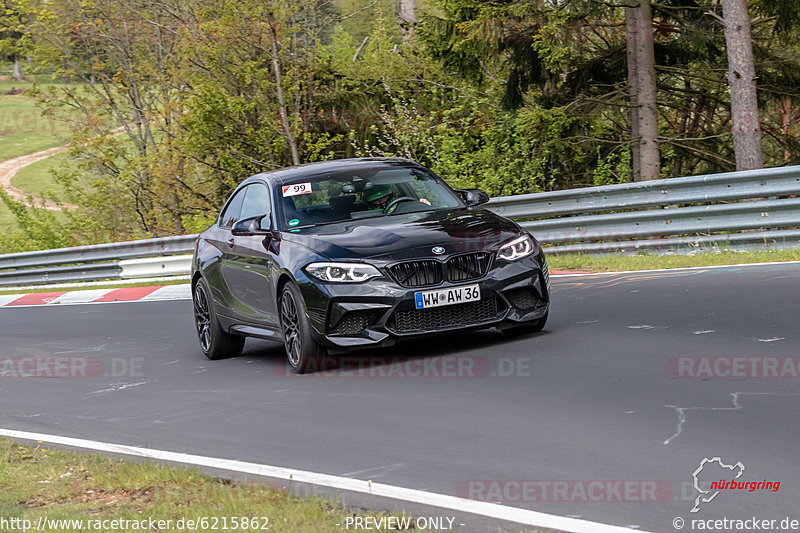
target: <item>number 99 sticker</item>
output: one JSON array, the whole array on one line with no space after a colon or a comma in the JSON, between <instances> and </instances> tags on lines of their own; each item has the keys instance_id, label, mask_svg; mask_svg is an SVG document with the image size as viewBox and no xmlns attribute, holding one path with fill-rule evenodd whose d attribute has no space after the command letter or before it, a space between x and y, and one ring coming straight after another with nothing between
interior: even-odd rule
<instances>
[{"instance_id":1,"label":"number 99 sticker","mask_svg":"<svg viewBox=\"0 0 800 533\"><path fill-rule=\"evenodd\" d=\"M303 194L307 194L312 192L312 185L310 181L305 183L301 183L288 185L283 185L282 188L283 197L286 197Z\"/></svg>"}]
</instances>

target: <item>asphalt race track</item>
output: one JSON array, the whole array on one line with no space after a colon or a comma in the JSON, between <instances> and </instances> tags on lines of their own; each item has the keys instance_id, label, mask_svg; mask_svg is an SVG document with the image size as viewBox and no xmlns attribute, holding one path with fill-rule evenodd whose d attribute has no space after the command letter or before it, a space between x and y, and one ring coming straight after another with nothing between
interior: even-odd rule
<instances>
[{"instance_id":1,"label":"asphalt race track","mask_svg":"<svg viewBox=\"0 0 800 533\"><path fill-rule=\"evenodd\" d=\"M689 532L691 519L799 519L800 369L800 263L759 266L553 278L551 320L542 334L510 338L491 330L405 342L386 350L349 355L339 368L312 376L295 377L287 370L282 346L248 339L243 356L213 363L202 357L193 327L190 301L181 301L0 309L0 361L55 354L90 362L88 371L61 378L28 378L0 377L0 428L53 434L294 468L491 501L559 515L653 531L674 531L673 518L682 517ZM746 467L738 481L780 481L780 490L724 490L694 514L692 475L704 457ZM703 482L734 478L733 471L709 466Z\"/></svg>"}]
</instances>

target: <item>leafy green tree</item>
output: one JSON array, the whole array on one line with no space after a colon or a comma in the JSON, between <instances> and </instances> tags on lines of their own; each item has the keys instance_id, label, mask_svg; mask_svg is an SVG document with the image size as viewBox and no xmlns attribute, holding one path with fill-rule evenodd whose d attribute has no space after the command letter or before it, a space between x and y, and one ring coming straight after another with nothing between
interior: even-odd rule
<instances>
[{"instance_id":1,"label":"leafy green tree","mask_svg":"<svg viewBox=\"0 0 800 533\"><path fill-rule=\"evenodd\" d=\"M24 78L21 60L30 53L32 45L31 37L26 28L27 22L26 10L21 0L0 0L0 55L6 60L10 60L13 64L12 78L21 82Z\"/></svg>"},{"instance_id":2,"label":"leafy green tree","mask_svg":"<svg viewBox=\"0 0 800 533\"><path fill-rule=\"evenodd\" d=\"M667 0L649 3L652 21L639 23L652 49L647 85L650 116L645 135L637 118L642 90L632 67L627 5L586 0L535 1L437 0L416 3L414 34L402 32L391 0L239 0L25 0L22 16L39 65L65 84L36 86L35 95L51 113L71 116L74 165L57 172L87 230L79 238L93 240L195 231L208 224L232 188L248 175L297 163L363 155L396 155L419 160L460 187L480 186L495 196L626 181L641 177L667 177L732 170L736 167L724 27L711 14L716 4L711 0ZM788 6L799 0L750 0L752 44L765 165L785 164L800 161L797 131L798 29ZM646 136L649 155L643 158L641 147ZM637 102L630 99L635 84Z\"/></svg>"}]
</instances>

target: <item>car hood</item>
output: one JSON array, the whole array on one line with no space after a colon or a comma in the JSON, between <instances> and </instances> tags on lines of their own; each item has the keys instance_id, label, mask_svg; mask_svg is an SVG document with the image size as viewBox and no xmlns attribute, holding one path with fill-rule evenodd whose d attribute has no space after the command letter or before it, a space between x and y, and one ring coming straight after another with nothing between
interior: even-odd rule
<instances>
[{"instance_id":1,"label":"car hood","mask_svg":"<svg viewBox=\"0 0 800 533\"><path fill-rule=\"evenodd\" d=\"M301 244L332 260L347 260L365 258L390 261L424 257L436 257L432 247L444 247L444 256L472 251L496 249L499 244L519 234L520 229L515 223L484 209L473 209L461 208L453 210L442 210L345 221L340 223L300 229L282 234L284 240Z\"/></svg>"}]
</instances>

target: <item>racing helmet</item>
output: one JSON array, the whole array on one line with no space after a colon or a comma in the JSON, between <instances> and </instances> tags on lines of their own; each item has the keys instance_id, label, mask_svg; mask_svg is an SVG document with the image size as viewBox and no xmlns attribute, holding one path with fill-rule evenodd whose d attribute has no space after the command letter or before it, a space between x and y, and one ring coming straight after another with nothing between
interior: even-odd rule
<instances>
[{"instance_id":1,"label":"racing helmet","mask_svg":"<svg viewBox=\"0 0 800 533\"><path fill-rule=\"evenodd\" d=\"M370 203L378 203L386 197L394 193L390 185L375 185L366 195L365 200Z\"/></svg>"}]
</instances>

